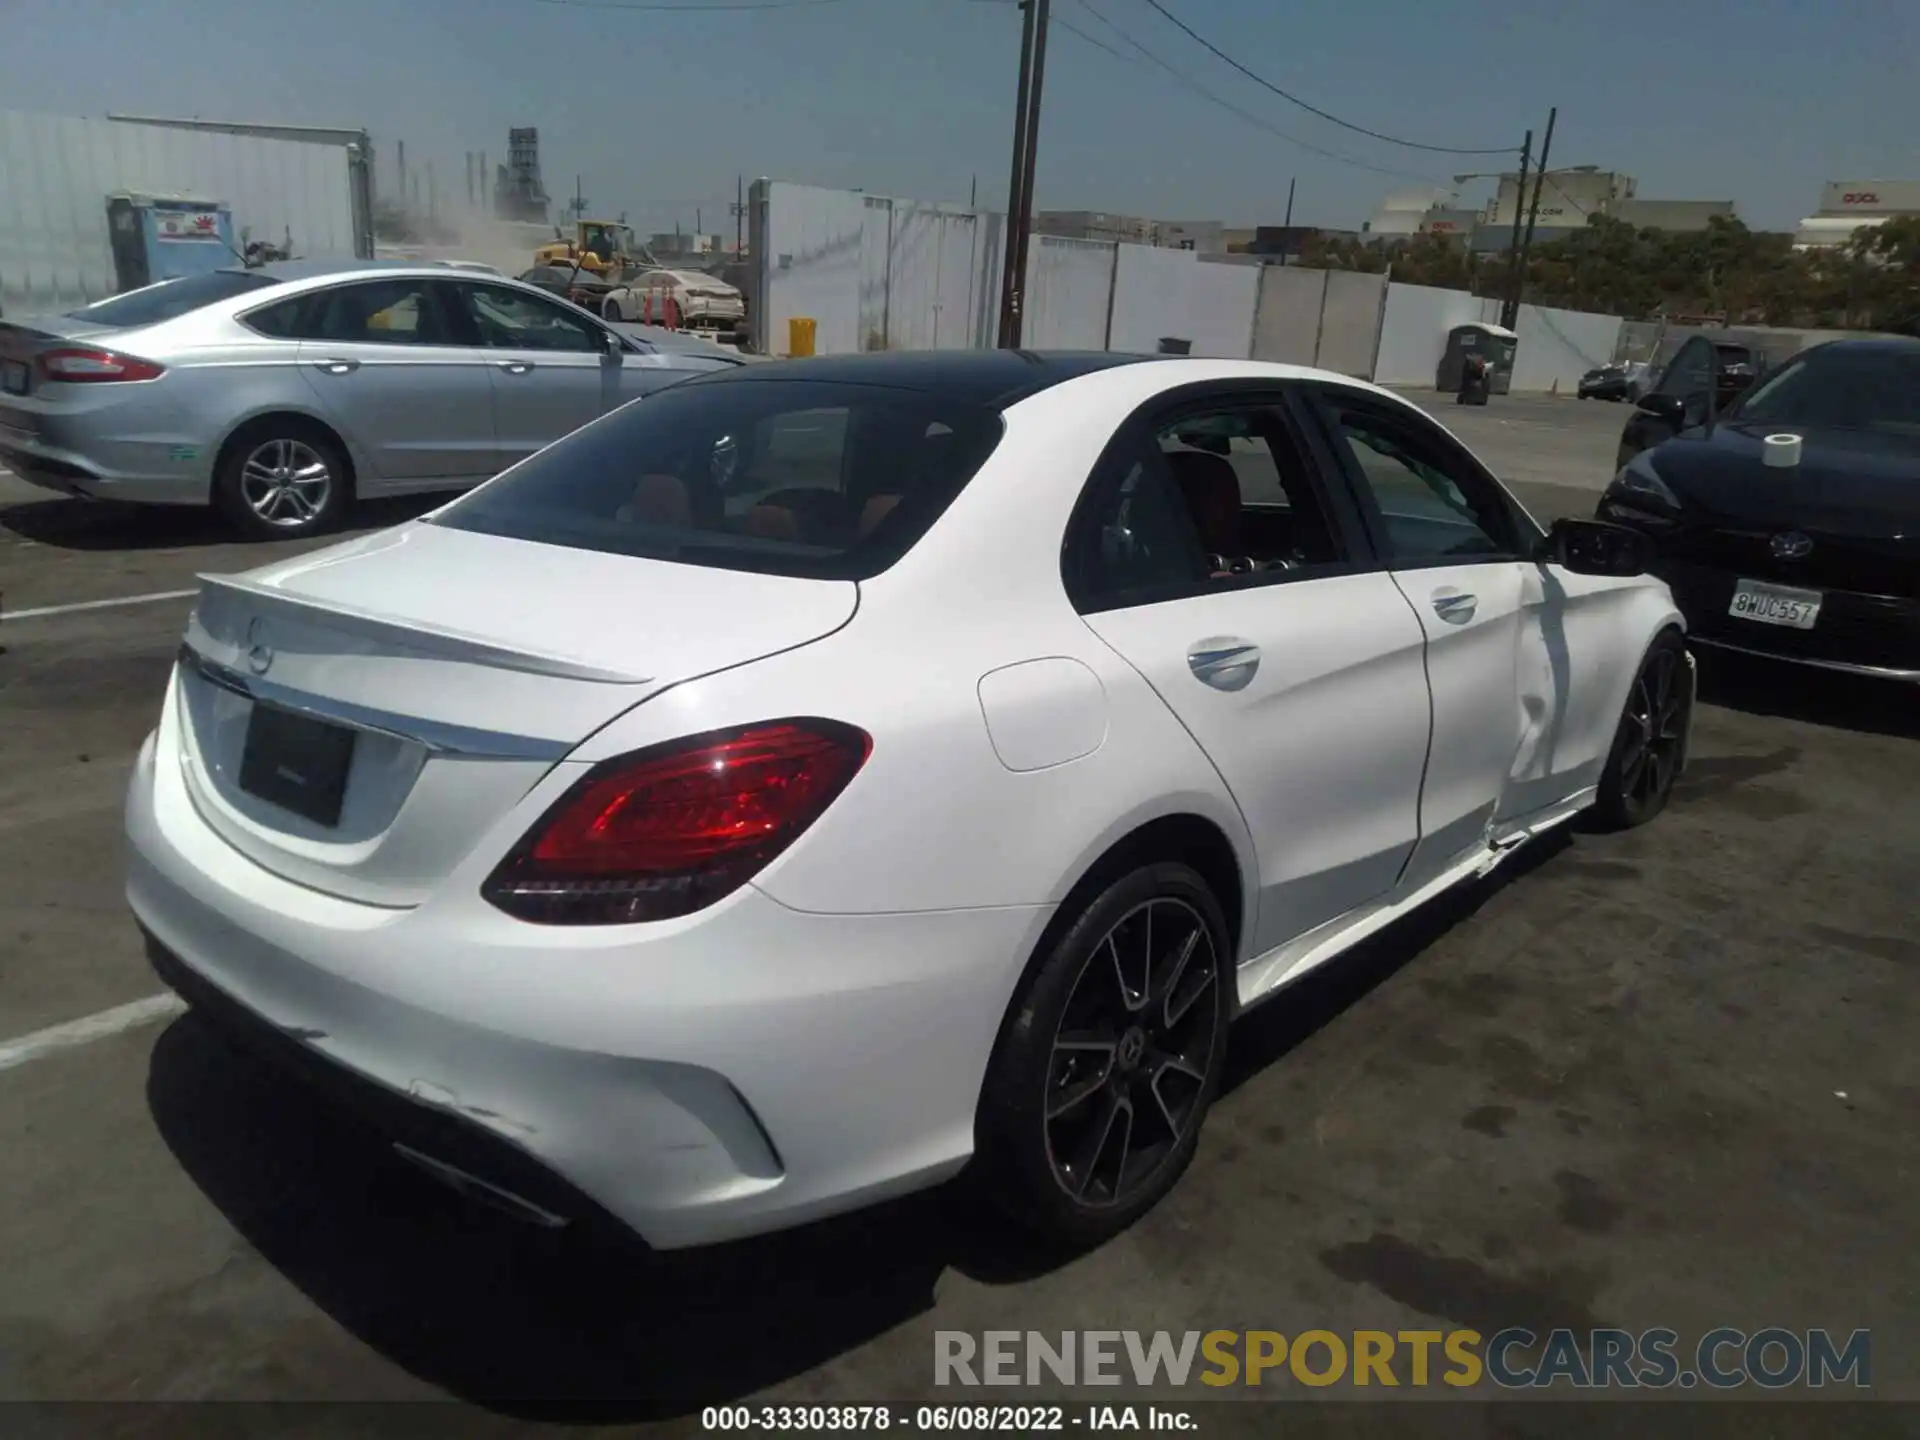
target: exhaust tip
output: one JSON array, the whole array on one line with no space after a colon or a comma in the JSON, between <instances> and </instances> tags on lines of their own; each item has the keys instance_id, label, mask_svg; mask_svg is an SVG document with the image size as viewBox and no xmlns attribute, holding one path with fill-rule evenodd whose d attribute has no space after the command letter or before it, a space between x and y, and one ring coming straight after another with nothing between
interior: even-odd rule
<instances>
[{"instance_id":1,"label":"exhaust tip","mask_svg":"<svg viewBox=\"0 0 1920 1440\"><path fill-rule=\"evenodd\" d=\"M545 1229L561 1229L570 1223L568 1218L556 1214L506 1189L395 1141L392 1148L403 1159L468 1200L506 1215L521 1222Z\"/></svg>"}]
</instances>

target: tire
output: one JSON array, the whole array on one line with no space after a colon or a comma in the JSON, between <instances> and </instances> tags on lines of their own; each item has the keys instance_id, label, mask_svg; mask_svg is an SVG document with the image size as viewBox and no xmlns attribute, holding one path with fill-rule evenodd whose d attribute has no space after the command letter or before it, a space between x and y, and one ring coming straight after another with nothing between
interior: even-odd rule
<instances>
[{"instance_id":1,"label":"tire","mask_svg":"<svg viewBox=\"0 0 1920 1440\"><path fill-rule=\"evenodd\" d=\"M353 482L351 465L342 446L330 432L316 423L291 416L271 418L242 429L226 445L214 483L214 503L231 525L253 540L293 539L323 533L337 525L351 506Z\"/></svg>"},{"instance_id":2,"label":"tire","mask_svg":"<svg viewBox=\"0 0 1920 1440\"><path fill-rule=\"evenodd\" d=\"M617 302L611 299L607 299L602 302L601 311L602 318L609 321L624 323L624 317Z\"/></svg>"},{"instance_id":3,"label":"tire","mask_svg":"<svg viewBox=\"0 0 1920 1440\"><path fill-rule=\"evenodd\" d=\"M1131 871L1103 889L1040 957L1019 994L988 1069L978 1120L976 1168L992 1201L1016 1223L1047 1241L1079 1249L1100 1243L1128 1227L1170 1191L1193 1158L1202 1125L1220 1084L1234 1003L1228 929L1217 900L1200 875L1181 863L1157 863Z\"/></svg>"},{"instance_id":4,"label":"tire","mask_svg":"<svg viewBox=\"0 0 1920 1440\"><path fill-rule=\"evenodd\" d=\"M1654 640L1636 673L1616 733L1615 740L1599 782L1594 813L1601 829L1624 830L1646 824L1664 810L1684 764L1694 697L1693 679L1684 642L1677 632L1667 630Z\"/></svg>"}]
</instances>

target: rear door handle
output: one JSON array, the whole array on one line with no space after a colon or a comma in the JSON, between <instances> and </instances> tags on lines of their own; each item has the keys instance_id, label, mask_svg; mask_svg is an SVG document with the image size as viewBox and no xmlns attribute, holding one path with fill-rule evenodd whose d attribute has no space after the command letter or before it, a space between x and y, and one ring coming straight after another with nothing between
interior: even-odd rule
<instances>
[{"instance_id":1,"label":"rear door handle","mask_svg":"<svg viewBox=\"0 0 1920 1440\"><path fill-rule=\"evenodd\" d=\"M1213 637L1195 643L1189 650L1186 661L1195 677L1214 688L1230 692L1244 689L1253 679L1260 661L1259 647L1239 637Z\"/></svg>"},{"instance_id":2,"label":"rear door handle","mask_svg":"<svg viewBox=\"0 0 1920 1440\"><path fill-rule=\"evenodd\" d=\"M1435 592L1432 597L1433 608L1440 619L1451 624L1464 624L1472 619L1477 607L1477 597L1472 594L1443 589Z\"/></svg>"},{"instance_id":3,"label":"rear door handle","mask_svg":"<svg viewBox=\"0 0 1920 1440\"><path fill-rule=\"evenodd\" d=\"M530 373L534 368L533 362L519 361L504 361L499 363L499 368L510 375L524 375Z\"/></svg>"},{"instance_id":4,"label":"rear door handle","mask_svg":"<svg viewBox=\"0 0 1920 1440\"><path fill-rule=\"evenodd\" d=\"M361 362L354 360L332 358L316 360L312 363L324 373L335 375L345 375L358 369Z\"/></svg>"}]
</instances>

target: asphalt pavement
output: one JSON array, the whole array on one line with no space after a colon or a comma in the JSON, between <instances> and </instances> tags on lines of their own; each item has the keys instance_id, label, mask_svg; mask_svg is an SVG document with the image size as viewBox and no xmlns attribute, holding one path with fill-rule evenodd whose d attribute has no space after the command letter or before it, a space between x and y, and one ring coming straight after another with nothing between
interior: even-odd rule
<instances>
[{"instance_id":1,"label":"asphalt pavement","mask_svg":"<svg viewBox=\"0 0 1920 1440\"><path fill-rule=\"evenodd\" d=\"M1920 923L1920 729L1912 693L1765 667L1708 665L1692 770L1658 823L1622 837L1566 833L1385 934L1251 1017L1235 1035L1231 1078L1191 1172L1170 1200L1118 1241L1071 1261L1035 1253L990 1222L961 1187L781 1237L665 1258L553 1238L464 1207L185 1017L153 1019L83 1043L20 1050L16 1042L156 995L120 895L120 802L135 750L151 723L187 610L184 598L77 610L56 608L189 589L197 572L242 569L286 548L236 544L201 514L113 511L39 495L0 475L0 616L0 640L0 1005L0 1401L329 1401L274 1415L271 1434L374 1434L397 1411L337 1409L342 1402L447 1400L428 1414L476 1433L518 1436L554 1424L660 1422L691 1434L705 1404L747 1398L821 1402L929 1397L936 1329L1499 1329L1507 1325L1872 1330L1875 1394L1920 1401ZM1541 516L1588 514L1611 466L1624 406L1499 396L1487 408L1433 407ZM210 1412L134 1406L111 1411L114 1434L203 1433ZM57 1425L84 1412L13 1407L0 1416ZM364 517L383 525L428 507L424 500Z\"/></svg>"}]
</instances>

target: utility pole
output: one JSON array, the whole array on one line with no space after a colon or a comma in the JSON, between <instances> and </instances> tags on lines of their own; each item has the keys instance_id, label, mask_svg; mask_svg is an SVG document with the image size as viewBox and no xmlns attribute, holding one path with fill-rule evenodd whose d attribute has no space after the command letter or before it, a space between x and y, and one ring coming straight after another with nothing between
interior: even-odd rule
<instances>
[{"instance_id":1,"label":"utility pole","mask_svg":"<svg viewBox=\"0 0 1920 1440\"><path fill-rule=\"evenodd\" d=\"M977 173L971 178L969 208L972 209L977 209Z\"/></svg>"},{"instance_id":2,"label":"utility pole","mask_svg":"<svg viewBox=\"0 0 1920 1440\"><path fill-rule=\"evenodd\" d=\"M1003 246L1003 270L998 337L999 347L1010 348L1018 345L1017 319L1023 278L1016 269L1017 236L1022 226L1021 207L1035 42L1036 16L1034 0L1023 0L1019 7L1022 17L1022 33L1011 166Z\"/></svg>"},{"instance_id":3,"label":"utility pole","mask_svg":"<svg viewBox=\"0 0 1920 1440\"><path fill-rule=\"evenodd\" d=\"M1557 112L1556 108L1551 108L1537 168L1532 204L1529 211L1525 233L1522 241L1514 291L1514 322L1507 328L1514 328L1517 324L1519 310L1522 300L1528 263L1544 187L1547 178L1550 149Z\"/></svg>"},{"instance_id":4,"label":"utility pole","mask_svg":"<svg viewBox=\"0 0 1920 1440\"><path fill-rule=\"evenodd\" d=\"M732 216L736 221L736 238L735 255L737 259L744 252L744 219L746 212L744 197L744 175L737 176L737 201L730 207Z\"/></svg>"},{"instance_id":5,"label":"utility pole","mask_svg":"<svg viewBox=\"0 0 1920 1440\"><path fill-rule=\"evenodd\" d=\"M1520 245L1533 133L1530 128L1524 137L1508 257L1508 275L1500 315L1500 322L1503 328L1512 329L1517 317L1518 295L1520 279Z\"/></svg>"},{"instance_id":6,"label":"utility pole","mask_svg":"<svg viewBox=\"0 0 1920 1440\"><path fill-rule=\"evenodd\" d=\"M1291 228L1297 177L1290 178L1288 196L1285 214L1284 227Z\"/></svg>"},{"instance_id":7,"label":"utility pole","mask_svg":"<svg viewBox=\"0 0 1920 1440\"><path fill-rule=\"evenodd\" d=\"M1025 281L1033 217L1039 126L1041 116L1045 64L1050 25L1050 0L1029 0L1036 12L1035 35L1022 179L1023 189L1015 275L1015 301L1013 317L1013 348L1019 348L1024 341Z\"/></svg>"},{"instance_id":8,"label":"utility pole","mask_svg":"<svg viewBox=\"0 0 1920 1440\"><path fill-rule=\"evenodd\" d=\"M402 206L406 204L409 193L404 139L396 142L397 146L397 174L399 190L399 196Z\"/></svg>"},{"instance_id":9,"label":"utility pole","mask_svg":"<svg viewBox=\"0 0 1920 1440\"><path fill-rule=\"evenodd\" d=\"M427 200L429 220L437 219L437 197L433 162L429 160L426 167Z\"/></svg>"}]
</instances>

